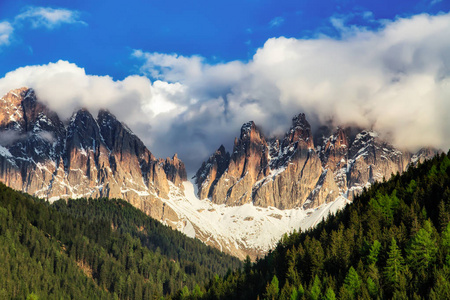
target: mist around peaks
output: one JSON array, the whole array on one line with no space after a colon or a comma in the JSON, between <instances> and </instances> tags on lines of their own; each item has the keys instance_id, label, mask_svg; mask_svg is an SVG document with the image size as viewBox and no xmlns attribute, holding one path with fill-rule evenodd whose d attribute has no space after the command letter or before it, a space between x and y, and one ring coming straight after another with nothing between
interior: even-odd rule
<instances>
[{"instance_id":1,"label":"mist around peaks","mask_svg":"<svg viewBox=\"0 0 450 300\"><path fill-rule=\"evenodd\" d=\"M340 39L321 36L311 39L277 37L270 39L247 62L235 61L211 64L200 56L187 56L149 52L137 49L132 51L131 58L140 64L140 73L117 81L108 76L89 75L82 67L63 60L42 65L22 67L6 74L0 81L0 94L6 94L9 90L23 86L34 88L38 98L63 117L69 117L77 107L85 107L91 111L107 109L130 127L158 157L177 152L191 172L207 157L222 144L229 150L243 123L253 120L268 136L281 136L289 127L293 116L301 112L305 113L314 133L323 126L352 126L374 130L397 147L414 151L422 147L449 148L450 134L450 100L450 47L450 13L435 15L421 14L388 22L380 29L373 31L363 27L345 27L344 23L337 29L343 31Z\"/></svg>"}]
</instances>

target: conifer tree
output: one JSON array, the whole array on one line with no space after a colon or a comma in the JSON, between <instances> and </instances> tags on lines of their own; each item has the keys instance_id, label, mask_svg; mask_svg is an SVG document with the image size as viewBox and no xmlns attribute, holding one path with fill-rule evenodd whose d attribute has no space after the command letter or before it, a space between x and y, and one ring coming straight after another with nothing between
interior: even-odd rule
<instances>
[{"instance_id":1,"label":"conifer tree","mask_svg":"<svg viewBox=\"0 0 450 300\"><path fill-rule=\"evenodd\" d=\"M381 248L381 243L377 240L376 239L373 243L373 245L371 246L369 254L367 258L367 262L369 265L374 264L376 264L378 260L378 255Z\"/></svg>"},{"instance_id":2,"label":"conifer tree","mask_svg":"<svg viewBox=\"0 0 450 300\"><path fill-rule=\"evenodd\" d=\"M390 248L388 254L388 258L384 270L384 274L385 280L388 286L393 290L399 287L400 282L402 278L405 267L404 266L404 260L401 254L401 252L397 245L396 240L392 237Z\"/></svg>"},{"instance_id":3,"label":"conifer tree","mask_svg":"<svg viewBox=\"0 0 450 300\"><path fill-rule=\"evenodd\" d=\"M448 223L441 235L441 243L443 250L444 248L444 252L446 263L449 267L450 265L450 223Z\"/></svg>"},{"instance_id":4,"label":"conifer tree","mask_svg":"<svg viewBox=\"0 0 450 300\"><path fill-rule=\"evenodd\" d=\"M358 274L354 268L352 267L351 266L344 281L344 285L345 287L352 295L353 296L357 295L359 293L360 285L361 285L360 280Z\"/></svg>"},{"instance_id":5,"label":"conifer tree","mask_svg":"<svg viewBox=\"0 0 450 300\"><path fill-rule=\"evenodd\" d=\"M291 292L290 298L288 299L293 300L297 300L299 299L299 295L297 289L294 287Z\"/></svg>"},{"instance_id":6,"label":"conifer tree","mask_svg":"<svg viewBox=\"0 0 450 300\"><path fill-rule=\"evenodd\" d=\"M279 289L279 281L276 275L274 275L270 284L268 284L266 288L265 299L271 300L278 299Z\"/></svg>"},{"instance_id":7,"label":"conifer tree","mask_svg":"<svg viewBox=\"0 0 450 300\"><path fill-rule=\"evenodd\" d=\"M325 293L323 299L326 300L335 300L336 298L336 296L333 290L334 289L328 288Z\"/></svg>"},{"instance_id":8,"label":"conifer tree","mask_svg":"<svg viewBox=\"0 0 450 300\"><path fill-rule=\"evenodd\" d=\"M410 245L407 249L407 260L412 269L418 272L423 275L430 265L435 261L438 250L437 244L436 240L432 237L433 229L430 221L424 221L424 226L417 233L413 238Z\"/></svg>"},{"instance_id":9,"label":"conifer tree","mask_svg":"<svg viewBox=\"0 0 450 300\"><path fill-rule=\"evenodd\" d=\"M319 278L316 274L315 277L309 293L310 297L311 300L318 300L320 296L321 292L321 283Z\"/></svg>"}]
</instances>

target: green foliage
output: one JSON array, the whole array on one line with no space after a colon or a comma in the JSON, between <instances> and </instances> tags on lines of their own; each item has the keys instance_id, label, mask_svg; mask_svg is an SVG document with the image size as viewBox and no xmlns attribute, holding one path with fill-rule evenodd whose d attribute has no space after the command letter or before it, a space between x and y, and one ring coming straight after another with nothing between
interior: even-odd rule
<instances>
[{"instance_id":1,"label":"green foliage","mask_svg":"<svg viewBox=\"0 0 450 300\"><path fill-rule=\"evenodd\" d=\"M247 258L244 264L164 226L120 200L82 200L57 201L51 206L0 185L0 260L3 264L0 274L0 299L24 299L36 296L40 299L81 298L106 299L143 299L167 297L173 299L333 299L341 299L450 299L450 159L445 155L441 155L382 183L376 183L344 209L306 232L297 232L284 236L275 249L253 263Z\"/></svg>"},{"instance_id":2,"label":"green foliage","mask_svg":"<svg viewBox=\"0 0 450 300\"><path fill-rule=\"evenodd\" d=\"M357 271L352 267L351 266L344 281L344 287L350 292L353 297L358 294L359 294L359 291L361 283Z\"/></svg>"},{"instance_id":3,"label":"green foliage","mask_svg":"<svg viewBox=\"0 0 450 300\"><path fill-rule=\"evenodd\" d=\"M417 187L417 184L415 180L413 179L412 179L406 188L406 192L409 194L413 194L415 191Z\"/></svg>"},{"instance_id":4,"label":"green foliage","mask_svg":"<svg viewBox=\"0 0 450 300\"><path fill-rule=\"evenodd\" d=\"M435 261L438 250L438 246L436 240L432 237L433 231L431 222L427 220L424 225L413 238L409 246L406 250L407 254L407 259L409 264L414 271L418 272L423 275Z\"/></svg>"},{"instance_id":5,"label":"green foliage","mask_svg":"<svg viewBox=\"0 0 450 300\"><path fill-rule=\"evenodd\" d=\"M276 275L283 289L278 298L301 299L328 299L337 296L342 299L449 299L450 283L450 161L447 155L440 155L415 167L411 167L401 175L395 175L389 181L377 183L354 199L352 204L306 232L295 232L282 238L276 248L243 272L236 271L207 285L204 299L262 299L272 279ZM305 293L303 286L307 287Z\"/></svg>"},{"instance_id":6,"label":"green foliage","mask_svg":"<svg viewBox=\"0 0 450 300\"><path fill-rule=\"evenodd\" d=\"M297 289L297 291L298 297L302 297L305 293L304 289L301 283L300 283Z\"/></svg>"},{"instance_id":7,"label":"green foliage","mask_svg":"<svg viewBox=\"0 0 450 300\"><path fill-rule=\"evenodd\" d=\"M39 298L35 293L31 293L27 296L26 300L39 300Z\"/></svg>"},{"instance_id":8,"label":"green foliage","mask_svg":"<svg viewBox=\"0 0 450 300\"><path fill-rule=\"evenodd\" d=\"M319 277L316 275L314 279L314 281L310 289L309 295L309 299L314 300L318 300L320 296L321 292L321 283Z\"/></svg>"},{"instance_id":9,"label":"green foliage","mask_svg":"<svg viewBox=\"0 0 450 300\"><path fill-rule=\"evenodd\" d=\"M181 291L180 299L189 299L190 294L189 290L187 286L184 286L182 290Z\"/></svg>"},{"instance_id":10,"label":"green foliage","mask_svg":"<svg viewBox=\"0 0 450 300\"><path fill-rule=\"evenodd\" d=\"M393 218L395 207L396 209L399 203L399 200L396 195L397 191L395 190L394 190L391 195L377 193L375 198L372 198L369 203L370 206L377 212L381 214L384 218L386 222L391 222Z\"/></svg>"},{"instance_id":11,"label":"green foliage","mask_svg":"<svg viewBox=\"0 0 450 300\"><path fill-rule=\"evenodd\" d=\"M449 278L448 269L437 272L436 281L436 282L435 286L431 289L430 294L430 299L436 300L441 299L450 299L450 283Z\"/></svg>"},{"instance_id":12,"label":"green foliage","mask_svg":"<svg viewBox=\"0 0 450 300\"><path fill-rule=\"evenodd\" d=\"M279 281L276 275L274 275L270 284L268 284L266 288L265 299L273 300L274 299L278 299L279 289Z\"/></svg>"},{"instance_id":13,"label":"green foliage","mask_svg":"<svg viewBox=\"0 0 450 300\"><path fill-rule=\"evenodd\" d=\"M0 183L0 260L2 267L0 274L0 299L139 299L174 295L183 286L192 291L189 295L200 299L204 293L198 284L203 286L215 273L224 275L228 269L241 267L239 260L201 243L169 228L150 218L124 201L103 199L96 200L88 199L58 201L51 205L43 201L15 191Z\"/></svg>"},{"instance_id":14,"label":"green foliage","mask_svg":"<svg viewBox=\"0 0 450 300\"><path fill-rule=\"evenodd\" d=\"M401 251L398 247L395 239L392 237L391 243L388 254L388 258L386 262L386 265L384 269L384 273L385 281L388 287L395 289L399 288L402 279L405 271L404 260L402 256Z\"/></svg>"},{"instance_id":15,"label":"green foliage","mask_svg":"<svg viewBox=\"0 0 450 300\"><path fill-rule=\"evenodd\" d=\"M298 300L300 297L298 292L296 288L294 286L291 293L291 294L289 298L291 300Z\"/></svg>"},{"instance_id":16,"label":"green foliage","mask_svg":"<svg viewBox=\"0 0 450 300\"><path fill-rule=\"evenodd\" d=\"M328 288L325 293L323 298L321 299L326 300L335 300L336 298L336 296L333 290L334 289Z\"/></svg>"},{"instance_id":17,"label":"green foliage","mask_svg":"<svg viewBox=\"0 0 450 300\"><path fill-rule=\"evenodd\" d=\"M443 249L443 254L446 255L446 261L449 262L450 262L450 223L448 223L441 235L441 246Z\"/></svg>"},{"instance_id":18,"label":"green foliage","mask_svg":"<svg viewBox=\"0 0 450 300\"><path fill-rule=\"evenodd\" d=\"M371 277L367 278L367 283L366 281L368 291L370 296L375 299L378 293L378 288L375 282L374 282Z\"/></svg>"},{"instance_id":19,"label":"green foliage","mask_svg":"<svg viewBox=\"0 0 450 300\"><path fill-rule=\"evenodd\" d=\"M376 239L373 243L373 245L371 246L369 254L367 258L367 262L369 265L372 264L376 264L378 260L378 255L380 251L382 246L380 242L377 240Z\"/></svg>"}]
</instances>

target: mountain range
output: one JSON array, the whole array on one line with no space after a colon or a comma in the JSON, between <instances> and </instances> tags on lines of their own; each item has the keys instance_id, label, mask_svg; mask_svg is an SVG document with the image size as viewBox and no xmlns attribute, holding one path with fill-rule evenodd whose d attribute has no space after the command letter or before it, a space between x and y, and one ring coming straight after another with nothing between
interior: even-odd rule
<instances>
[{"instance_id":1,"label":"mountain range","mask_svg":"<svg viewBox=\"0 0 450 300\"><path fill-rule=\"evenodd\" d=\"M96 198L103 197L124 199L150 216L208 244L242 258L249 254L252 258L263 255L272 248L283 234L298 228L306 229L342 207L365 188L394 174L404 172L408 167L435 155L438 151L434 149L422 149L416 153L398 149L384 140L375 131L348 126L322 127L313 131L304 114L293 117L291 128L281 137L267 138L254 122L244 124L230 154L222 145L198 169L192 183L188 181L185 166L175 153L172 158L157 159L130 129L106 110L100 110L96 118L86 109L77 110L69 120L63 120L39 100L32 89L22 88L11 91L0 99L0 181L13 188L52 201L62 198Z\"/></svg>"}]
</instances>

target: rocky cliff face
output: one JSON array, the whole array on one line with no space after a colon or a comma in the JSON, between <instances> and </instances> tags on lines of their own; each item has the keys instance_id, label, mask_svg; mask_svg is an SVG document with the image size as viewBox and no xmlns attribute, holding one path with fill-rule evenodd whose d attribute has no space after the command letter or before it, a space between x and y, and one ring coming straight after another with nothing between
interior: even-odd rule
<instances>
[{"instance_id":1,"label":"rocky cliff face","mask_svg":"<svg viewBox=\"0 0 450 300\"><path fill-rule=\"evenodd\" d=\"M372 131L346 127L323 127L314 134L304 114L295 117L290 128L283 137L267 138L253 121L243 125L239 137L235 139L233 151L229 154L222 145L201 167L195 177L199 198L212 200L203 202L195 197L193 186L186 181L186 172L183 162L175 155L171 158L157 160L132 131L107 111L99 111L97 118L84 109L75 112L69 120L60 120L57 114L37 100L33 90L23 88L12 91L0 99L0 181L16 189L51 201L61 198L96 197L122 198L151 216L208 244L242 258L249 254L252 258L263 255L277 242L284 232L300 228L306 229L320 221L327 212L333 212L344 205L365 187L394 173L403 171L409 166L434 155L437 151L425 148L414 154L396 149ZM250 202L255 206L240 206Z\"/></svg>"},{"instance_id":2,"label":"rocky cliff face","mask_svg":"<svg viewBox=\"0 0 450 300\"><path fill-rule=\"evenodd\" d=\"M202 199L209 197L215 204L225 203L231 205L237 205L251 202L255 205L263 207L273 206L283 210L298 207L311 208L333 201L341 194L350 200L364 188L374 182L406 170L409 165L433 156L438 152L432 149L423 149L414 155L406 151L400 151L385 141L381 140L376 132L347 127L338 127L333 130L329 128L322 128L317 135L313 136L311 128L303 113L293 118L292 126L282 138L267 139L253 122L245 123L241 130L240 138L236 139L232 154L228 154L222 145L202 166L196 174L195 179L198 189L198 196Z\"/></svg>"},{"instance_id":3,"label":"rocky cliff face","mask_svg":"<svg viewBox=\"0 0 450 300\"><path fill-rule=\"evenodd\" d=\"M158 219L175 214L165 207L160 199L168 197L170 183L181 187L181 182L186 180L186 171L183 163L175 156L166 160L156 159L139 138L107 111L100 111L96 119L86 110L82 109L76 112L65 125L57 115L37 100L33 90L24 88L10 92L0 100L0 180L13 188L50 200L62 198L95 197L123 198L148 214Z\"/></svg>"}]
</instances>

